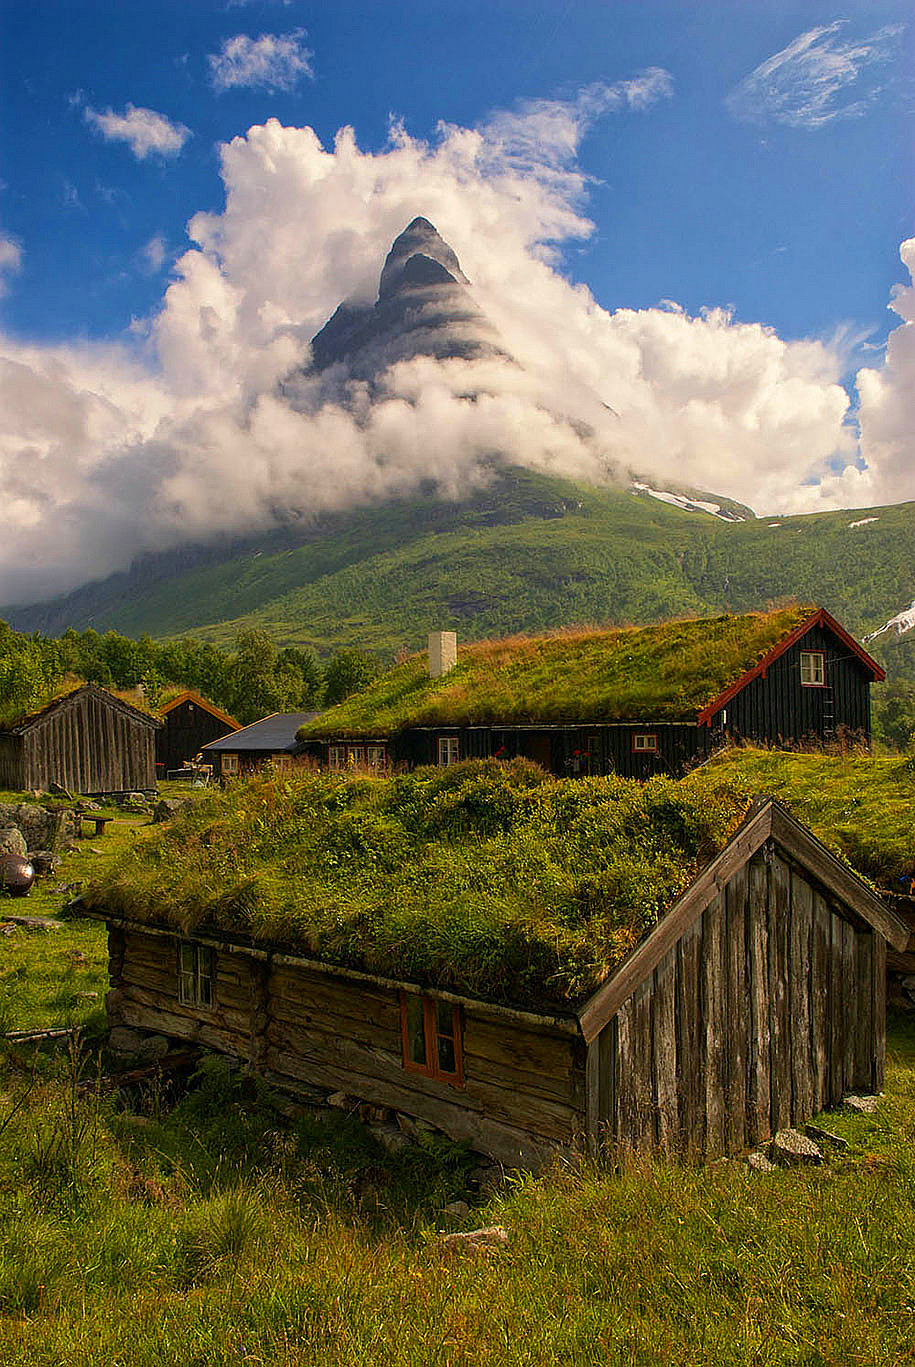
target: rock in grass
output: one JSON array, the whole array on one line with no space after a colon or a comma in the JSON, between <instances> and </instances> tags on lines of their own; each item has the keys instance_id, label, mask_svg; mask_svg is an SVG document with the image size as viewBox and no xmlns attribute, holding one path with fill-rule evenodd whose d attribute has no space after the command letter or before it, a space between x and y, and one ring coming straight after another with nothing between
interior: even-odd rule
<instances>
[{"instance_id":1,"label":"rock in grass","mask_svg":"<svg viewBox=\"0 0 915 1367\"><path fill-rule=\"evenodd\" d=\"M32 916L25 916L5 914L3 919L29 931L44 932L56 931L63 928L61 922L47 918Z\"/></svg>"},{"instance_id":2,"label":"rock in grass","mask_svg":"<svg viewBox=\"0 0 915 1367\"><path fill-rule=\"evenodd\" d=\"M770 1155L773 1160L782 1165L818 1164L823 1162L823 1155L815 1143L796 1129L788 1128L777 1132L770 1145Z\"/></svg>"},{"instance_id":3,"label":"rock in grass","mask_svg":"<svg viewBox=\"0 0 915 1367\"><path fill-rule=\"evenodd\" d=\"M776 1171L776 1167L765 1154L759 1151L755 1151L748 1154L746 1158L747 1166L754 1171L766 1173Z\"/></svg>"},{"instance_id":4,"label":"rock in grass","mask_svg":"<svg viewBox=\"0 0 915 1367\"><path fill-rule=\"evenodd\" d=\"M843 1097L843 1106L859 1114L872 1114L876 1112L880 1104L881 1098L876 1095L850 1095Z\"/></svg>"},{"instance_id":5,"label":"rock in grass","mask_svg":"<svg viewBox=\"0 0 915 1367\"><path fill-rule=\"evenodd\" d=\"M373 1124L368 1127L376 1139L387 1152L393 1154L400 1152L407 1148L411 1147L411 1139L395 1124Z\"/></svg>"},{"instance_id":6,"label":"rock in grass","mask_svg":"<svg viewBox=\"0 0 915 1367\"><path fill-rule=\"evenodd\" d=\"M359 1103L357 1099L342 1091L338 1091L330 1094L326 1097L326 1105L334 1109L348 1111L354 1109Z\"/></svg>"},{"instance_id":7,"label":"rock in grass","mask_svg":"<svg viewBox=\"0 0 915 1367\"><path fill-rule=\"evenodd\" d=\"M849 1142L841 1136L813 1124L807 1124L804 1129L806 1136L817 1144L828 1144L840 1151L845 1151L849 1149Z\"/></svg>"},{"instance_id":8,"label":"rock in grass","mask_svg":"<svg viewBox=\"0 0 915 1367\"><path fill-rule=\"evenodd\" d=\"M0 854L6 853L22 857L26 857L27 847L25 839L18 826L11 825L0 828Z\"/></svg>"},{"instance_id":9,"label":"rock in grass","mask_svg":"<svg viewBox=\"0 0 915 1367\"><path fill-rule=\"evenodd\" d=\"M460 1200L455 1200L446 1205L443 1209L443 1214L457 1218L465 1218L470 1212L470 1208L466 1201Z\"/></svg>"},{"instance_id":10,"label":"rock in grass","mask_svg":"<svg viewBox=\"0 0 915 1367\"><path fill-rule=\"evenodd\" d=\"M438 1234L440 1246L449 1251L467 1250L491 1255L496 1249L508 1243L508 1233L502 1225L495 1225L470 1231Z\"/></svg>"}]
</instances>

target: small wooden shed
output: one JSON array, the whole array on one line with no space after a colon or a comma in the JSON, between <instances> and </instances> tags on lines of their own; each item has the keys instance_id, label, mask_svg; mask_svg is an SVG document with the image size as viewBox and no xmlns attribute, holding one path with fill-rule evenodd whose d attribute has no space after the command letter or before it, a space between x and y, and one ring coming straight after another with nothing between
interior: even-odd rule
<instances>
[{"instance_id":1,"label":"small wooden shed","mask_svg":"<svg viewBox=\"0 0 915 1367\"><path fill-rule=\"evenodd\" d=\"M909 932L860 879L778 803L765 800L615 973L583 1002L529 1009L339 967L274 944L104 915L109 927L109 1021L196 1043L235 1056L281 1089L338 1092L421 1119L507 1163L537 1168L552 1150L584 1142L611 1157L631 1151L674 1151L710 1158L738 1151L839 1102L848 1091L880 1089L884 1070L886 942L900 948Z\"/></svg>"},{"instance_id":2,"label":"small wooden shed","mask_svg":"<svg viewBox=\"0 0 915 1367\"><path fill-rule=\"evenodd\" d=\"M167 778L169 773L183 768L196 757L205 745L240 730L240 723L195 691L189 689L179 694L160 708L163 724L156 738L156 767L160 778Z\"/></svg>"},{"instance_id":3,"label":"small wooden shed","mask_svg":"<svg viewBox=\"0 0 915 1367\"><path fill-rule=\"evenodd\" d=\"M93 794L156 790L155 737L161 723L153 716L120 699L98 685L90 683L77 688L38 711L0 730L0 787L16 790L48 789L53 782L74 793Z\"/></svg>"}]
</instances>

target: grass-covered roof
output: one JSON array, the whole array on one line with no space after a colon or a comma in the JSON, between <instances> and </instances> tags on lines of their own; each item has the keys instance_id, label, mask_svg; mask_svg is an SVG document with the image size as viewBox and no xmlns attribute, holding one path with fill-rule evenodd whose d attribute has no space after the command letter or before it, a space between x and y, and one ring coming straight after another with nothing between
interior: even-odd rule
<instances>
[{"instance_id":1,"label":"grass-covered roof","mask_svg":"<svg viewBox=\"0 0 915 1367\"><path fill-rule=\"evenodd\" d=\"M587 994L620 963L739 824L748 802L730 792L695 791L660 776L643 785L624 779L555 780L527 762L480 761L446 768L421 770L392 779L308 774L264 777L208 795L90 886L84 899L90 909L190 930L202 927L276 943L329 962L508 1002L566 1004Z\"/></svg>"},{"instance_id":2,"label":"grass-covered roof","mask_svg":"<svg viewBox=\"0 0 915 1367\"><path fill-rule=\"evenodd\" d=\"M540 636L519 636L461 646L456 667L439 680L430 677L424 652L396 666L364 691L329 709L298 733L302 740L326 737L383 736L409 725L639 721L695 721L697 713L810 615L812 608L794 605L771 611L624 628L575 628Z\"/></svg>"}]
</instances>

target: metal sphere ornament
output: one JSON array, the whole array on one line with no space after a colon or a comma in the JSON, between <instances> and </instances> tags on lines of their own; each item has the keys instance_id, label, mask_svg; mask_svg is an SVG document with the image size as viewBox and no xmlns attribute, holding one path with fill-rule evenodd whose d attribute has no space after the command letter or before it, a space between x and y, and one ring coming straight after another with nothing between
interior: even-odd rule
<instances>
[{"instance_id":1,"label":"metal sphere ornament","mask_svg":"<svg viewBox=\"0 0 915 1367\"><path fill-rule=\"evenodd\" d=\"M35 880L35 872L32 864L26 857L12 853L2 853L0 857L0 888L11 896L27 896Z\"/></svg>"}]
</instances>

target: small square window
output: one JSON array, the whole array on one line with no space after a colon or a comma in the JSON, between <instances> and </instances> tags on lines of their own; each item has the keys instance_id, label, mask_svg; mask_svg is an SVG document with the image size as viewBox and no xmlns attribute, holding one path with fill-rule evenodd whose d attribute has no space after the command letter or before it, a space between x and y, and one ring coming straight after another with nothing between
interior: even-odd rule
<instances>
[{"instance_id":1,"label":"small square window","mask_svg":"<svg viewBox=\"0 0 915 1367\"><path fill-rule=\"evenodd\" d=\"M179 1001L185 1004L212 1007L214 1000L213 976L214 970L214 954L210 948L190 942L180 942L178 946L178 993Z\"/></svg>"},{"instance_id":2,"label":"small square window","mask_svg":"<svg viewBox=\"0 0 915 1367\"><path fill-rule=\"evenodd\" d=\"M225 776L234 776L238 774L238 755L233 753L223 753L221 759L221 773Z\"/></svg>"},{"instance_id":3,"label":"small square window","mask_svg":"<svg viewBox=\"0 0 915 1367\"><path fill-rule=\"evenodd\" d=\"M658 752L658 738L656 734L652 733L633 733L632 738L632 748L634 753L650 754Z\"/></svg>"},{"instance_id":4,"label":"small square window","mask_svg":"<svg viewBox=\"0 0 915 1367\"><path fill-rule=\"evenodd\" d=\"M401 991L401 1003L403 1063L406 1070L448 1082L456 1086L464 1086L463 1068L460 1008L454 1004L418 994Z\"/></svg>"},{"instance_id":5,"label":"small square window","mask_svg":"<svg viewBox=\"0 0 915 1367\"><path fill-rule=\"evenodd\" d=\"M825 686L825 656L823 652L800 652L800 669L802 686Z\"/></svg>"},{"instance_id":6,"label":"small square window","mask_svg":"<svg viewBox=\"0 0 915 1367\"><path fill-rule=\"evenodd\" d=\"M459 762L459 740L457 736L443 736L438 738L438 765L447 766Z\"/></svg>"}]
</instances>

